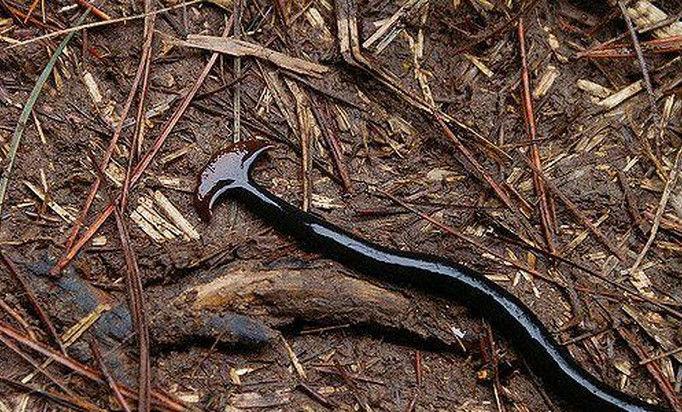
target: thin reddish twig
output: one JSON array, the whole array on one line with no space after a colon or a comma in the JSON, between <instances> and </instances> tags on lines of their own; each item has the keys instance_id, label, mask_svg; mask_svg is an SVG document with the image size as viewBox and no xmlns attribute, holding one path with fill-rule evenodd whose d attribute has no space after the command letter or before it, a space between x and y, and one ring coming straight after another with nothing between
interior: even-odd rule
<instances>
[{"instance_id":1,"label":"thin reddish twig","mask_svg":"<svg viewBox=\"0 0 682 412\"><path fill-rule=\"evenodd\" d=\"M4 376L0 376L0 382L2 382L17 389L25 391L32 394L36 394L57 403L76 410L81 410L89 412L104 412L106 411L95 405L80 398L77 398L34 386L25 384L19 381L16 381Z\"/></svg>"},{"instance_id":2,"label":"thin reddish twig","mask_svg":"<svg viewBox=\"0 0 682 412\"><path fill-rule=\"evenodd\" d=\"M528 68L527 59L525 33L523 18L521 17L518 24L518 34L522 66L522 97L524 118L529 139L532 143L530 148L531 152L531 160L538 170L542 170L539 148L536 142L537 131L531 94L530 89L530 76ZM551 201L542 181L534 171L533 174L533 181L535 189L539 202L540 221L549 251L556 252L554 227L556 227L552 219Z\"/></svg>"},{"instance_id":3,"label":"thin reddish twig","mask_svg":"<svg viewBox=\"0 0 682 412\"><path fill-rule=\"evenodd\" d=\"M86 0L76 0L80 5L90 10L92 14L93 14L102 20L106 21L111 20L111 17L106 13L99 9L91 3Z\"/></svg>"},{"instance_id":4,"label":"thin reddish twig","mask_svg":"<svg viewBox=\"0 0 682 412\"><path fill-rule=\"evenodd\" d=\"M94 358L100 370L104 376L109 386L113 393L115 398L121 407L125 412L132 412L122 393L121 392L117 383L113 378L110 373L103 358L97 342L94 339L90 341L89 345Z\"/></svg>"},{"instance_id":5,"label":"thin reddish twig","mask_svg":"<svg viewBox=\"0 0 682 412\"><path fill-rule=\"evenodd\" d=\"M0 309L4 310L10 317L14 319L29 336L33 339L37 339L35 333L31 330L31 326L28 323L15 309L8 305L5 301L0 298Z\"/></svg>"},{"instance_id":6,"label":"thin reddish twig","mask_svg":"<svg viewBox=\"0 0 682 412\"><path fill-rule=\"evenodd\" d=\"M676 394L674 389L659 367L655 362L650 362L645 364L648 371L651 375L661 391L662 391L672 410L678 412L682 412L682 405ZM647 359L649 356L645 348L636 338L632 333L622 328L616 328L617 331L630 348L637 356L641 360Z\"/></svg>"},{"instance_id":7,"label":"thin reddish twig","mask_svg":"<svg viewBox=\"0 0 682 412\"><path fill-rule=\"evenodd\" d=\"M65 382L53 375L50 371L45 368L35 359L28 354L23 351L17 346L6 336L0 335L0 341L11 350L17 354L56 385L60 388L66 393L71 396L75 396L72 390L66 386Z\"/></svg>"},{"instance_id":8,"label":"thin reddish twig","mask_svg":"<svg viewBox=\"0 0 682 412\"><path fill-rule=\"evenodd\" d=\"M59 353L39 342L31 339L22 334L11 326L0 320L0 333L45 356L50 358L71 370L71 371L96 383L101 384L106 384L104 377L101 373L69 357ZM176 400L159 390L151 392L154 399L154 406L163 410L182 412L188 410L181 401ZM119 387L124 396L130 399L137 399L137 395L131 388L119 383Z\"/></svg>"},{"instance_id":9,"label":"thin reddish twig","mask_svg":"<svg viewBox=\"0 0 682 412\"><path fill-rule=\"evenodd\" d=\"M110 160L122 131L124 123L131 108L137 90L140 82L145 72L145 68L147 60L147 56L148 48L142 54L138 67L122 112L120 120L117 125L107 148L101 160L99 168L105 170ZM72 227L69 237L66 242L65 247L66 253L60 260L60 262L64 260L69 252L73 247L75 241L81 228L84 224L91 206L100 187L102 181L97 174L94 180L85 199L86 199L80 212ZM61 272L61 269L57 271L53 270L50 274L57 275Z\"/></svg>"},{"instance_id":10,"label":"thin reddish twig","mask_svg":"<svg viewBox=\"0 0 682 412\"><path fill-rule=\"evenodd\" d=\"M603 232L582 213L569 197L562 192L552 181L552 180L545 175L543 171L539 169L524 155L519 158L543 181L546 188L557 198L561 201L561 202L581 224L587 228L608 250L622 261L626 261L626 257L622 250L615 245Z\"/></svg>"},{"instance_id":11,"label":"thin reddish twig","mask_svg":"<svg viewBox=\"0 0 682 412\"><path fill-rule=\"evenodd\" d=\"M478 179L482 180L490 186L499 199L515 216L526 231L533 239L537 243L541 243L542 239L530 226L526 217L521 210L511 199L507 186L503 186L496 181L485 169L455 134L452 132L439 113L435 113L434 117L442 129L446 137L454 144L456 148L464 157L466 161L462 163L466 170Z\"/></svg>"},{"instance_id":12,"label":"thin reddish twig","mask_svg":"<svg viewBox=\"0 0 682 412\"><path fill-rule=\"evenodd\" d=\"M51 26L35 18L16 7L3 0L0 0L0 4L16 19L20 21L26 19L37 26L46 29L64 28L56 25ZM49 22L52 23L52 21Z\"/></svg>"},{"instance_id":13,"label":"thin reddish twig","mask_svg":"<svg viewBox=\"0 0 682 412\"><path fill-rule=\"evenodd\" d=\"M137 111L135 127L123 186L120 203L122 209L125 209L130 186L131 173L136 160L142 148L142 141L144 133L144 115L145 101L147 94L152 52L153 29L156 19L156 15L149 15L148 7L144 10L148 15L145 21L145 41L143 46L144 64L141 89L139 94Z\"/></svg>"},{"instance_id":14,"label":"thin reddish twig","mask_svg":"<svg viewBox=\"0 0 682 412\"><path fill-rule=\"evenodd\" d=\"M460 153L464 156L471 167L473 167L473 174L479 176L487 183L488 183L495 193L505 206L511 210L518 210L514 204L513 204L509 195L504 188L493 179L485 170L481 164L477 161L473 155L464 145L460 140L450 129L440 115L436 114L435 119L441 127L446 136L455 146Z\"/></svg>"},{"instance_id":15,"label":"thin reddish twig","mask_svg":"<svg viewBox=\"0 0 682 412\"><path fill-rule=\"evenodd\" d=\"M131 174L137 153L141 148L141 141L144 130L144 109L151 63L152 45L156 16L150 14L153 8L153 0L145 0L145 12L147 16L144 23L144 35L145 41L143 46L144 64L142 84L139 96L134 137L131 145L124 185L115 212L116 222L126 265L126 288L130 311L132 315L134 328L137 336L139 357L138 390L138 412L147 412L151 410L151 370L149 348L149 335L144 294L136 257L131 245L129 234L124 218L131 181Z\"/></svg>"},{"instance_id":16,"label":"thin reddish twig","mask_svg":"<svg viewBox=\"0 0 682 412\"><path fill-rule=\"evenodd\" d=\"M37 6L39 4L40 0L34 0L30 6L23 21L24 24L26 24Z\"/></svg>"},{"instance_id":17,"label":"thin reddish twig","mask_svg":"<svg viewBox=\"0 0 682 412\"><path fill-rule=\"evenodd\" d=\"M139 349L139 387L138 410L142 412L146 412L150 410L151 398L151 392L149 344L149 336L144 297L143 290L136 258L131 246L128 231L123 216L119 207L116 207L114 211L120 240L123 250L127 269L126 272L126 280L129 304L137 337Z\"/></svg>"},{"instance_id":18,"label":"thin reddish twig","mask_svg":"<svg viewBox=\"0 0 682 412\"><path fill-rule=\"evenodd\" d=\"M29 283L25 280L12 260L7 257L1 250L0 252L0 257L12 276L24 291L30 303L41 321L48 330L50 336L57 345L62 353L66 354L66 351L56 330L47 313L42 307Z\"/></svg>"},{"instance_id":19,"label":"thin reddish twig","mask_svg":"<svg viewBox=\"0 0 682 412\"><path fill-rule=\"evenodd\" d=\"M160 133L153 145L146 154L137 164L131 177L130 186L134 186L147 168L166 140L179 120L183 115L198 90L210 72L219 55L218 53L213 53L210 58L204 69L191 89L187 92L180 105L162 128ZM53 274L60 273L73 259L77 254L89 241L114 211L116 200L109 203L96 219L74 244L70 247L64 255L55 265L50 272ZM229 32L232 24L232 18L228 22L224 35Z\"/></svg>"}]
</instances>

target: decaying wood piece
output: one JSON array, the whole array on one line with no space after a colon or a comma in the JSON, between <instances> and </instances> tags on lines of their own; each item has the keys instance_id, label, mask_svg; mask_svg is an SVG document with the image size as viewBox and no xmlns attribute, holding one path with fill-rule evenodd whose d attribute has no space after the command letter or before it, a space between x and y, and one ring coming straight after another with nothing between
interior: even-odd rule
<instances>
[{"instance_id":1,"label":"decaying wood piece","mask_svg":"<svg viewBox=\"0 0 682 412\"><path fill-rule=\"evenodd\" d=\"M301 322L322 326L356 325L374 330L390 330L402 335L450 346L459 341L452 331L456 324L452 317L443 316L443 307L435 300L417 303L403 293L351 277L330 263L312 268L296 269L267 269L257 265L242 262L225 268L225 274L205 281L189 281L190 287L182 287L178 284L145 288L148 304L150 338L154 349L192 345L210 345L216 342L248 348L255 348L271 343L278 334L277 330ZM120 343L129 341L133 334L131 315L123 297L101 290L71 271L56 280L45 276L45 265L37 264L30 267L31 281L41 299L49 304L48 311L60 325L71 325L93 313L99 313L87 332L102 346L106 364L116 379L125 382L134 382L135 368L134 357L128 356L126 346ZM75 345L74 354L87 360L90 355L88 350Z\"/></svg>"},{"instance_id":2,"label":"decaying wood piece","mask_svg":"<svg viewBox=\"0 0 682 412\"><path fill-rule=\"evenodd\" d=\"M213 313L226 310L253 316L274 328L279 328L296 321L322 325L362 325L400 331L429 340L436 340L446 344L454 344L454 337L450 331L450 327L417 313L418 309L409 297L399 292L375 285L367 281L351 277L330 264L319 267L300 269L265 269L258 266L240 264L229 268L226 274L206 282L188 288L175 300L174 305L186 306L194 311L207 311Z\"/></svg>"},{"instance_id":3,"label":"decaying wood piece","mask_svg":"<svg viewBox=\"0 0 682 412\"><path fill-rule=\"evenodd\" d=\"M101 290L71 271L56 279L47 277L43 265L39 263L29 267L30 280L41 300L48 303L47 311L54 317L56 322L62 325L78 324L81 319L90 319L93 313L97 314L87 332L103 349L103 357L114 378L131 385L135 380L137 365L135 359L127 354L127 347L120 344L131 340L133 333L132 318L124 297ZM277 333L258 321L245 316L226 311L217 313L204 311L185 311L175 306L168 305L166 298L169 291L161 292L162 287L149 288L148 312L150 336L153 348L159 349L165 345L176 346L193 342L212 342L217 340L225 344L257 347L270 341ZM89 360L90 352L80 341L72 346L72 355L83 360Z\"/></svg>"}]
</instances>

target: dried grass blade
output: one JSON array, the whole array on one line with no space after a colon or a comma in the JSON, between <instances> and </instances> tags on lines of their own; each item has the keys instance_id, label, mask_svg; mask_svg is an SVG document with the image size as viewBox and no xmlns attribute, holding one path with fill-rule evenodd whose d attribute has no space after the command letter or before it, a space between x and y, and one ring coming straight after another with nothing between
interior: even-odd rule
<instances>
[{"instance_id":1,"label":"dried grass blade","mask_svg":"<svg viewBox=\"0 0 682 412\"><path fill-rule=\"evenodd\" d=\"M2 209L18 148L21 142L22 136L32 112L33 107L41 93L43 87L51 73L59 57L73 37L77 31L71 31L62 41L55 50L36 82L21 113L12 137L8 154L8 159L0 179L0 217L2 214ZM89 14L89 10L86 10L77 21L75 25L80 25ZM2 221L0 218L0 227Z\"/></svg>"}]
</instances>

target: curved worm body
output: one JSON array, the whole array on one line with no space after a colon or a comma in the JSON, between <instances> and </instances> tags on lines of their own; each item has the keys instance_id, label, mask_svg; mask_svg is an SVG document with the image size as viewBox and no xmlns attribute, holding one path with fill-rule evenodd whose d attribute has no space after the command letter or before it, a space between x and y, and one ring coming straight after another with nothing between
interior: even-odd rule
<instances>
[{"instance_id":1,"label":"curved worm body","mask_svg":"<svg viewBox=\"0 0 682 412\"><path fill-rule=\"evenodd\" d=\"M392 250L362 239L311 214L302 211L264 189L250 179L249 171L259 154L271 147L263 142L253 140L234 144L216 155L205 168L199 178L195 204L202 219L209 220L212 208L219 199L226 195L242 201L254 212L281 231L303 243L308 249L340 262L364 274L415 286L453 299L482 315L518 348L534 372L558 395L569 403L590 411L653 411L657 408L611 388L596 379L577 364L565 348L559 345L535 315L517 298L479 273L467 267L430 255Z\"/></svg>"}]
</instances>

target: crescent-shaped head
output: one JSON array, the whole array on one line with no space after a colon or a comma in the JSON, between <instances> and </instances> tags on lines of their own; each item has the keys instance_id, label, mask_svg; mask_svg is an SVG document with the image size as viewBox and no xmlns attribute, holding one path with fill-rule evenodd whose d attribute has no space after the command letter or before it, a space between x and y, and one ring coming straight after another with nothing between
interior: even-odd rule
<instances>
[{"instance_id":1,"label":"crescent-shaped head","mask_svg":"<svg viewBox=\"0 0 682 412\"><path fill-rule=\"evenodd\" d=\"M249 185L250 173L251 168L260 154L274 146L264 141L253 139L231 144L216 154L212 158L200 173L194 199L195 207L201 219L205 221L209 221L212 213L212 209L218 199L224 194L232 190Z\"/></svg>"}]
</instances>

